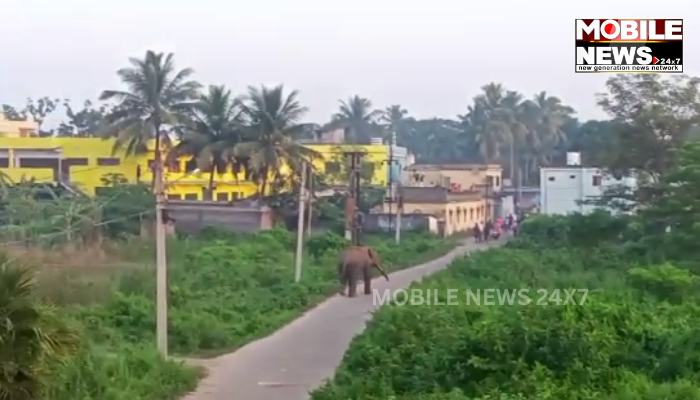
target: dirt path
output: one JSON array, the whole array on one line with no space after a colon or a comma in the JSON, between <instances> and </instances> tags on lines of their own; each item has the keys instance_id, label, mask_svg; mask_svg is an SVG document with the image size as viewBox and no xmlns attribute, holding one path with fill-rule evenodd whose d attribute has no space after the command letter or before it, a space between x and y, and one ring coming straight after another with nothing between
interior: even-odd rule
<instances>
[{"instance_id":1,"label":"dirt path","mask_svg":"<svg viewBox=\"0 0 700 400\"><path fill-rule=\"evenodd\" d=\"M210 373L200 384L195 392L185 396L183 400L307 400L311 391L333 376L353 336L364 330L366 322L377 307L373 306L373 296L361 295L353 299L337 296L330 298L291 323L269 336L249 344L235 352L206 361ZM442 257L415 267L391 273L389 283L380 277L373 282L373 287L380 290L404 288L414 281L446 267L455 257L485 246L470 243L459 247Z\"/></svg>"}]
</instances>

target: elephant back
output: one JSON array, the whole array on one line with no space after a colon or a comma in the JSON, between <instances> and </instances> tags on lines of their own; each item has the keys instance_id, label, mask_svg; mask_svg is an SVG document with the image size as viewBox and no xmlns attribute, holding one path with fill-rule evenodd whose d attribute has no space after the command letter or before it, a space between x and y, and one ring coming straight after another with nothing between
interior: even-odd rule
<instances>
[{"instance_id":1,"label":"elephant back","mask_svg":"<svg viewBox=\"0 0 700 400\"><path fill-rule=\"evenodd\" d=\"M375 250L370 247L366 246L351 246L346 248L345 248L341 254L341 259L344 264L357 263L361 264L364 263L379 263L378 255Z\"/></svg>"}]
</instances>

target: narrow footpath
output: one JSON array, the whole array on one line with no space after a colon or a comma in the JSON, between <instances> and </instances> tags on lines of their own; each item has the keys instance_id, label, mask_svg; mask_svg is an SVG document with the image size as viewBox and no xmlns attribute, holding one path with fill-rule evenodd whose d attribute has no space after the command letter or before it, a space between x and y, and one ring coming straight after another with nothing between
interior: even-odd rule
<instances>
[{"instance_id":1,"label":"narrow footpath","mask_svg":"<svg viewBox=\"0 0 700 400\"><path fill-rule=\"evenodd\" d=\"M364 330L366 323L377 306L373 306L373 296L362 295L355 298L348 298L337 295L325 301L299 318L267 337L251 343L233 353L206 361L210 374L201 381L196 391L185 396L183 400L308 400L310 391L322 385L325 380L332 378L352 338ZM486 245L477 245L470 241L444 256L421 265L390 274L390 282L378 277L373 282L373 287L381 291L404 288L430 274L445 268L454 258L474 250L485 249Z\"/></svg>"}]
</instances>

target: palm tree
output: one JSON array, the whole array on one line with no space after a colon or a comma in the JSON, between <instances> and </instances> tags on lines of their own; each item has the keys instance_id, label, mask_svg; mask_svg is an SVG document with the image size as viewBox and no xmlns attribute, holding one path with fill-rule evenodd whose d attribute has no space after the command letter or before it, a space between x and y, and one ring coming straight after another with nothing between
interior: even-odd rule
<instances>
[{"instance_id":1,"label":"palm tree","mask_svg":"<svg viewBox=\"0 0 700 400\"><path fill-rule=\"evenodd\" d=\"M59 319L52 308L39 302L34 296L35 282L32 270L23 266L12 265L4 256L0 261L0 361L0 399L27 400L42 398L52 360L70 355L76 350L79 343L78 336Z\"/></svg>"},{"instance_id":2,"label":"palm tree","mask_svg":"<svg viewBox=\"0 0 700 400\"><path fill-rule=\"evenodd\" d=\"M280 170L283 166L288 166L294 171L298 171L301 162L321 157L318 153L299 144L294 140L306 129L306 125L300 122L309 109L300 104L298 100L299 91L293 91L285 96L283 85L271 88L263 86L259 88L249 87L248 94L241 102L241 106L246 126L243 142L235 146L234 155L247 160L247 164L252 170L259 185L258 195L264 198L270 178L274 181L278 178Z\"/></svg>"},{"instance_id":3,"label":"palm tree","mask_svg":"<svg viewBox=\"0 0 700 400\"><path fill-rule=\"evenodd\" d=\"M506 128L502 122L495 118L492 108L488 101L482 97L476 97L474 105L468 107L466 115L459 116L465 135L472 135L475 143L483 160L487 162L492 162L498 160L501 156L501 150L502 144L507 137Z\"/></svg>"},{"instance_id":4,"label":"palm tree","mask_svg":"<svg viewBox=\"0 0 700 400\"><path fill-rule=\"evenodd\" d=\"M332 126L342 127L349 133L350 139L353 143L369 143L372 136L379 132L379 127L376 120L382 115L381 111L373 109L373 104L369 99L360 97L356 95L350 98L346 101L340 101L340 107L338 112L333 117Z\"/></svg>"},{"instance_id":5,"label":"palm tree","mask_svg":"<svg viewBox=\"0 0 700 400\"><path fill-rule=\"evenodd\" d=\"M196 104L193 100L197 98L200 84L190 79L194 71L189 68L176 71L173 54L156 53L149 50L143 59L130 58L131 67L118 70L118 75L127 88L126 91L104 90L99 100L116 101L116 107L105 118L108 125L101 135L105 138L116 137L114 151L124 148L127 156L147 151L147 144L151 139L155 139L155 174L162 172L161 147L169 138L162 128L167 127L172 128L182 124L192 112Z\"/></svg>"},{"instance_id":6,"label":"palm tree","mask_svg":"<svg viewBox=\"0 0 700 400\"><path fill-rule=\"evenodd\" d=\"M511 182L513 183L520 173L520 154L524 144L528 132L528 128L524 121L522 95L514 91L506 91L496 112L497 118L504 123L504 133L509 153L509 157L508 162Z\"/></svg>"},{"instance_id":7,"label":"palm tree","mask_svg":"<svg viewBox=\"0 0 700 400\"><path fill-rule=\"evenodd\" d=\"M385 125L389 133L389 139L391 140L394 133L397 138L404 138L409 135L408 131L407 120L408 111L399 105L392 105L383 112L381 116L381 120Z\"/></svg>"},{"instance_id":8,"label":"palm tree","mask_svg":"<svg viewBox=\"0 0 700 400\"><path fill-rule=\"evenodd\" d=\"M230 90L223 86L210 86L208 92L200 97L199 101L194 107L192 118L183 128L184 132L182 139L168 154L166 163L172 163L179 157L184 155L191 156L199 169L209 172L208 195L213 198L214 180L215 174L223 174L231 163L235 162L234 151L235 146L242 141L241 118L241 109L239 103Z\"/></svg>"},{"instance_id":9,"label":"palm tree","mask_svg":"<svg viewBox=\"0 0 700 400\"><path fill-rule=\"evenodd\" d=\"M562 128L567 122L573 111L570 107L564 106L558 98L548 95L544 92L540 92L531 100L523 103L523 116L525 123L528 127L524 157L525 171L529 174L535 173L538 166L548 165L551 161L553 154L558 147L566 141L565 133Z\"/></svg>"}]
</instances>

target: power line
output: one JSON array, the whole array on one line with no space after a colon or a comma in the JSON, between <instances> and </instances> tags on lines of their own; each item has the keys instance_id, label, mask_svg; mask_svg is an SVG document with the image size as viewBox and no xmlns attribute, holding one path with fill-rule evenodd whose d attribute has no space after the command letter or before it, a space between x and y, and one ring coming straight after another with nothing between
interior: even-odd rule
<instances>
[{"instance_id":1,"label":"power line","mask_svg":"<svg viewBox=\"0 0 700 400\"><path fill-rule=\"evenodd\" d=\"M83 215L81 219L77 221L72 224L73 225L79 224L88 219L90 215L99 210L103 209L113 202L122 194L126 192L128 188L124 187L119 190L113 195L101 202ZM42 224L38 223L33 225L31 224L23 224L23 226L29 225L29 227L36 226L41 226ZM12 229L6 226L4 227L0 227L0 231ZM9 216L6 215L1 218L5 220L9 219Z\"/></svg>"},{"instance_id":2,"label":"power line","mask_svg":"<svg viewBox=\"0 0 700 400\"><path fill-rule=\"evenodd\" d=\"M124 221L133 218L156 212L153 210L149 210L114 219L97 223L91 224L91 227L96 227L101 226L108 225L112 223ZM67 235L69 233L77 232L80 228L72 228L70 227L61 231L48 234L40 235L36 236L35 239L44 239L61 236ZM16 244L22 244L26 243L26 240L19 240L17 241L1 242L0 245L1 246Z\"/></svg>"},{"instance_id":3,"label":"power line","mask_svg":"<svg viewBox=\"0 0 700 400\"><path fill-rule=\"evenodd\" d=\"M93 171L98 169L111 168L108 166L95 166L97 167L92 167L79 170L70 172L70 175L76 174L80 173ZM55 175L52 174L51 176L47 176L39 178L37 177L32 176L31 179L33 179L37 181L49 180L53 180ZM9 182L14 184L23 183L21 182ZM11 170L16 168L14 168L5 168ZM23 168L26 169L32 169L30 168ZM39 169L45 169L43 168L36 168ZM56 183L60 183L60 179L59 181ZM22 167L17 167L17 168L21 168ZM41 182L36 182L39 183L43 183Z\"/></svg>"}]
</instances>

